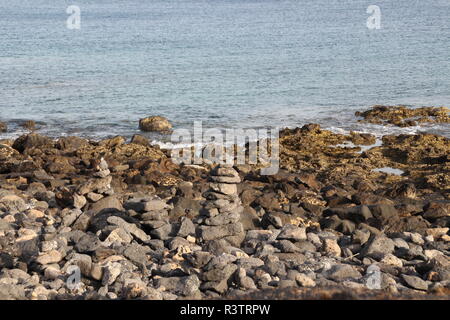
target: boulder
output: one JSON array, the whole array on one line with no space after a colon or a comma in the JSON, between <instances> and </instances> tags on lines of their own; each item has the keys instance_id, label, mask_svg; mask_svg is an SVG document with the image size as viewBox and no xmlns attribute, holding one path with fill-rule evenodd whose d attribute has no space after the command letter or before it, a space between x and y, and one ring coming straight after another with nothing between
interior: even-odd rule
<instances>
[{"instance_id":1,"label":"boulder","mask_svg":"<svg viewBox=\"0 0 450 320\"><path fill-rule=\"evenodd\" d=\"M145 137L141 135L137 134L133 135L133 136L131 140L131 143L140 145L145 146L150 146L150 140Z\"/></svg>"},{"instance_id":2,"label":"boulder","mask_svg":"<svg viewBox=\"0 0 450 320\"><path fill-rule=\"evenodd\" d=\"M46 146L53 147L54 143L54 142L51 138L34 133L26 135L23 135L16 139L13 144L12 147L20 152L22 152L28 149L33 148L43 147Z\"/></svg>"},{"instance_id":3,"label":"boulder","mask_svg":"<svg viewBox=\"0 0 450 320\"><path fill-rule=\"evenodd\" d=\"M149 117L141 119L140 118L139 125L140 130L148 132L156 131L159 132L171 131L172 127L171 123L169 122L167 118L159 116L151 116L153 117Z\"/></svg>"}]
</instances>

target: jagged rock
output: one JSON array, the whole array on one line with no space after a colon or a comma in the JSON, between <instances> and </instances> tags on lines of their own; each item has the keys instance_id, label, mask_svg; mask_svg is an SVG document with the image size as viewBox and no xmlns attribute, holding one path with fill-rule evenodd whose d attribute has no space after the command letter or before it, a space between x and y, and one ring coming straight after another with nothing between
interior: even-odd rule
<instances>
[{"instance_id":1,"label":"jagged rock","mask_svg":"<svg viewBox=\"0 0 450 320\"><path fill-rule=\"evenodd\" d=\"M124 220L121 218L117 216L111 216L107 218L107 222L111 224L115 225L123 229L127 232L132 235L139 240L144 242L150 240L150 237L143 231L134 224L128 223Z\"/></svg>"},{"instance_id":2,"label":"jagged rock","mask_svg":"<svg viewBox=\"0 0 450 320\"><path fill-rule=\"evenodd\" d=\"M0 197L0 210L4 212L12 214L21 212L25 211L29 208L28 207L23 199L18 196L14 195L5 195L7 196Z\"/></svg>"},{"instance_id":3,"label":"jagged rock","mask_svg":"<svg viewBox=\"0 0 450 320\"><path fill-rule=\"evenodd\" d=\"M98 179L91 179L84 184L79 187L77 191L78 194L83 195L93 192L101 193L105 190L110 188L111 186L112 178L113 177L109 176L104 178Z\"/></svg>"}]
</instances>

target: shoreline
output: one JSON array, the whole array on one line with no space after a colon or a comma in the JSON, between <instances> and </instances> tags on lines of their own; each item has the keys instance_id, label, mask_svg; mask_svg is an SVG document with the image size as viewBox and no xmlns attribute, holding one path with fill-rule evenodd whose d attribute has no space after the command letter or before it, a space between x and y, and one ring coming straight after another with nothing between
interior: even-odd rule
<instances>
[{"instance_id":1,"label":"shoreline","mask_svg":"<svg viewBox=\"0 0 450 320\"><path fill-rule=\"evenodd\" d=\"M154 144L166 145L170 144L170 135L156 132L143 132L139 129L137 124L138 120L131 122L128 120L119 126L121 127L116 133L110 132L105 134L86 129L69 127L69 131L65 131L63 122L59 125L30 120L35 123L35 128L31 131L22 127L28 120L24 119L4 120L0 119L0 140L9 139L15 139L24 134L33 132L49 136L55 139L62 137L75 136L95 141L112 138L118 135L122 136L129 140L136 134L142 134ZM380 138L386 134L414 134L427 133L438 134L450 138L450 132L445 123L423 121L423 122L418 121L415 125L410 123L406 126L396 124L392 121L386 123L371 121L359 121L364 119L360 115L355 115L355 111L349 111L346 117L345 121L348 125L328 123L322 119L312 119L301 121L287 125L276 126L281 129L285 128L292 129L302 126L309 123L318 123L326 130L332 131L336 133L348 134L352 131L372 134ZM445 109L446 107L403 106L407 110L418 110L423 109L427 110L440 109ZM186 124L182 125L177 123L173 129L182 129L193 130L193 123ZM233 129L238 128L235 126L206 126L204 129L216 128L220 130ZM248 129L270 128L270 125L258 125L257 127L243 126ZM2 131L2 123L8 127L8 131ZM364 108L367 111L376 106Z\"/></svg>"},{"instance_id":2,"label":"shoreline","mask_svg":"<svg viewBox=\"0 0 450 320\"><path fill-rule=\"evenodd\" d=\"M91 141L78 137L63 137L56 140L34 133L0 143L0 222L1 250L0 297L18 299L221 299L231 296L242 298L266 293L274 297L283 295L295 299L299 291L310 298L321 297L321 290L336 290L350 296L355 289L365 298L450 298L450 138L429 134L383 136L380 144L374 135L357 133L341 134L325 130L315 123L280 131L280 170L274 175L262 176L260 172L261 166L239 165L219 167L210 164L186 165L173 163L169 151L152 145L143 136L130 143L120 136L99 141ZM403 110L405 117L401 118L391 107L380 113L374 108L365 121L393 121L400 125L408 125L409 111ZM81 276L78 288L67 287L70 266L79 268ZM401 175L376 171L381 168L401 169ZM376 287L367 286L375 276ZM438 121L448 121L438 113ZM426 114L436 114L436 110L429 109Z\"/></svg>"}]
</instances>

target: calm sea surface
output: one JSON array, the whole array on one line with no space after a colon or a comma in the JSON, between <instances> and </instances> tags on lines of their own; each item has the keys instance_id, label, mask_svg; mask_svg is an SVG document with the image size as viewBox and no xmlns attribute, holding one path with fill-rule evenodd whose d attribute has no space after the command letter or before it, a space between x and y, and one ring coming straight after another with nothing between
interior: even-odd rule
<instances>
[{"instance_id":1,"label":"calm sea surface","mask_svg":"<svg viewBox=\"0 0 450 320\"><path fill-rule=\"evenodd\" d=\"M7 121L11 132L0 135L0 139L23 133L17 124L26 119L36 120L41 128L40 132L54 136L65 135L80 135L99 138L118 134L129 136L137 132L138 119L150 115L164 115L177 127L191 128L193 120L202 120L205 127L233 127L298 126L313 121L333 130L358 130L376 133L430 131L450 136L450 126L430 126L399 129L357 124L353 113L375 104L405 104L413 106L434 105L450 105L450 0L415 1L411 0L295 0L125 0L65 1L43 0L0 0L0 121ZM66 29L66 8L73 4L81 8L81 30ZM371 30L366 27L368 5L378 5L381 10L381 30Z\"/></svg>"}]
</instances>

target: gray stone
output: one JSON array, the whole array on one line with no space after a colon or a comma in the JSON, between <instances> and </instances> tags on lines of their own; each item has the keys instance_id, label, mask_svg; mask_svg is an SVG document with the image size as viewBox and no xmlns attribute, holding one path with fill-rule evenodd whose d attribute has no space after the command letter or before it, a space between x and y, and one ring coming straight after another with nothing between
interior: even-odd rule
<instances>
[{"instance_id":1,"label":"gray stone","mask_svg":"<svg viewBox=\"0 0 450 320\"><path fill-rule=\"evenodd\" d=\"M147 252L148 253L149 252L148 247L144 247L140 245L136 244L132 244L128 246L127 246L123 253L124 256L129 259L142 270L144 270L148 262Z\"/></svg>"},{"instance_id":2,"label":"gray stone","mask_svg":"<svg viewBox=\"0 0 450 320\"><path fill-rule=\"evenodd\" d=\"M109 210L114 209L119 211L123 211L124 209L120 201L121 200L118 200L116 196L110 196L103 198L97 202L92 204L90 210L91 211L92 211L94 215L104 210Z\"/></svg>"},{"instance_id":3,"label":"gray stone","mask_svg":"<svg viewBox=\"0 0 450 320\"><path fill-rule=\"evenodd\" d=\"M227 195L232 195L237 194L237 188L236 184L218 183L210 183L210 186L211 190Z\"/></svg>"},{"instance_id":4,"label":"gray stone","mask_svg":"<svg viewBox=\"0 0 450 320\"><path fill-rule=\"evenodd\" d=\"M69 259L66 263L62 271L66 271L69 266L78 266L82 275L87 276L91 275L90 274L91 269L92 265L92 261L91 256L84 254L73 253L69 258Z\"/></svg>"},{"instance_id":5,"label":"gray stone","mask_svg":"<svg viewBox=\"0 0 450 320\"><path fill-rule=\"evenodd\" d=\"M203 272L200 276L203 281L216 281L229 280L238 267L236 265L232 264L228 264L221 268L214 268L208 271Z\"/></svg>"},{"instance_id":6,"label":"gray stone","mask_svg":"<svg viewBox=\"0 0 450 320\"><path fill-rule=\"evenodd\" d=\"M440 281L450 281L450 261L448 257L449 256L440 255L436 256L430 260L430 265L433 271L437 273Z\"/></svg>"},{"instance_id":7,"label":"gray stone","mask_svg":"<svg viewBox=\"0 0 450 320\"><path fill-rule=\"evenodd\" d=\"M101 243L97 236L93 234L85 234L76 242L74 248L80 253L86 253L95 251L95 250L101 246Z\"/></svg>"},{"instance_id":8,"label":"gray stone","mask_svg":"<svg viewBox=\"0 0 450 320\"><path fill-rule=\"evenodd\" d=\"M165 224L158 228L154 229L150 231L150 235L154 238L164 240L170 239L168 238L175 236L177 232L176 228L174 224L166 223Z\"/></svg>"},{"instance_id":9,"label":"gray stone","mask_svg":"<svg viewBox=\"0 0 450 320\"><path fill-rule=\"evenodd\" d=\"M214 217L208 218L204 220L204 224L212 226L217 226L235 223L239 221L240 220L240 216L239 212L232 212L234 211L226 213L220 214Z\"/></svg>"},{"instance_id":10,"label":"gray stone","mask_svg":"<svg viewBox=\"0 0 450 320\"><path fill-rule=\"evenodd\" d=\"M188 236L189 235L195 235L195 226L193 222L188 218L186 217L182 217L181 220L180 227L178 231L178 236L183 238Z\"/></svg>"},{"instance_id":11,"label":"gray stone","mask_svg":"<svg viewBox=\"0 0 450 320\"><path fill-rule=\"evenodd\" d=\"M326 277L329 279L339 282L341 282L348 279L358 279L362 277L362 276L360 272L356 270L356 268L350 265L346 264L340 264L336 265L333 265L326 273Z\"/></svg>"},{"instance_id":12,"label":"gray stone","mask_svg":"<svg viewBox=\"0 0 450 320\"><path fill-rule=\"evenodd\" d=\"M119 217L115 216L111 216L107 218L107 222L111 224L113 224L122 228L126 231L132 235L137 239L143 242L150 240L150 238L144 231L139 228L134 224L126 222L126 221Z\"/></svg>"},{"instance_id":13,"label":"gray stone","mask_svg":"<svg viewBox=\"0 0 450 320\"><path fill-rule=\"evenodd\" d=\"M428 286L427 282L423 280L416 276L401 274L402 278L408 286L414 289L419 290L426 291L428 290Z\"/></svg>"},{"instance_id":14,"label":"gray stone","mask_svg":"<svg viewBox=\"0 0 450 320\"><path fill-rule=\"evenodd\" d=\"M307 239L306 230L306 228L301 228L291 224L287 224L282 227L282 228L277 238L279 240L284 240L282 239L296 241L305 240Z\"/></svg>"},{"instance_id":15,"label":"gray stone","mask_svg":"<svg viewBox=\"0 0 450 320\"><path fill-rule=\"evenodd\" d=\"M200 281L196 275L190 275L192 276L180 277L176 277L160 278L155 280L155 287L163 287L167 290L176 294L186 296L190 296L195 294L199 289Z\"/></svg>"},{"instance_id":16,"label":"gray stone","mask_svg":"<svg viewBox=\"0 0 450 320\"><path fill-rule=\"evenodd\" d=\"M14 195L7 195L0 198L0 211L2 211L11 214L22 212L28 209L28 207L23 199L18 196Z\"/></svg>"},{"instance_id":17,"label":"gray stone","mask_svg":"<svg viewBox=\"0 0 450 320\"><path fill-rule=\"evenodd\" d=\"M386 254L393 253L395 248L394 242L390 239L382 235L380 236L374 236L367 242L363 248L362 252L362 256L371 257L378 260L382 259Z\"/></svg>"},{"instance_id":18,"label":"gray stone","mask_svg":"<svg viewBox=\"0 0 450 320\"><path fill-rule=\"evenodd\" d=\"M0 283L0 300L24 300L26 299L25 288L24 286Z\"/></svg>"},{"instance_id":19,"label":"gray stone","mask_svg":"<svg viewBox=\"0 0 450 320\"><path fill-rule=\"evenodd\" d=\"M238 222L236 223L220 226L202 226L198 227L199 235L202 239L206 241L211 240L224 238L225 237L243 233L243 228L241 223Z\"/></svg>"},{"instance_id":20,"label":"gray stone","mask_svg":"<svg viewBox=\"0 0 450 320\"><path fill-rule=\"evenodd\" d=\"M111 262L113 263L109 263L104 267L103 272L102 285L112 285L116 280L121 273L122 272L122 268L120 263L116 262Z\"/></svg>"},{"instance_id":21,"label":"gray stone","mask_svg":"<svg viewBox=\"0 0 450 320\"><path fill-rule=\"evenodd\" d=\"M158 199L154 199L147 202L145 204L144 210L148 212L149 211L157 211L162 210L168 207L168 205L162 200Z\"/></svg>"}]
</instances>

